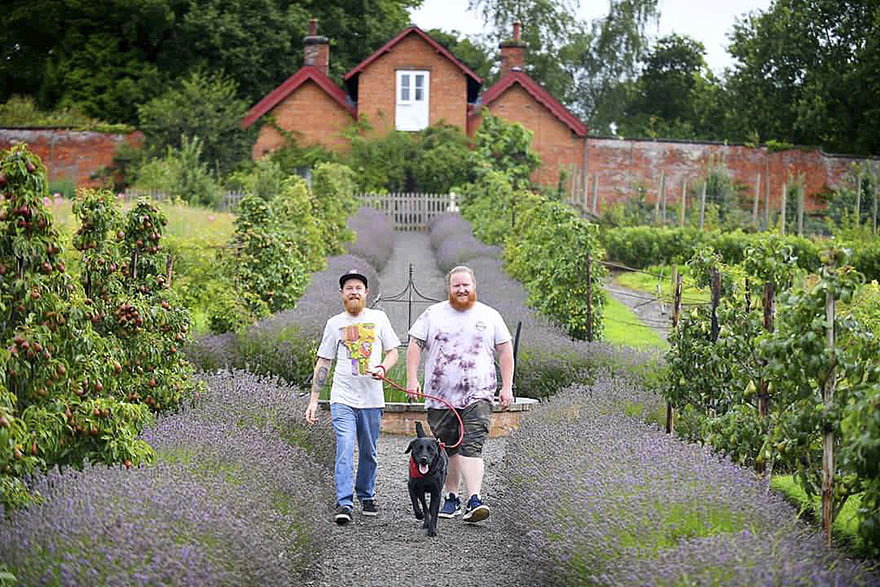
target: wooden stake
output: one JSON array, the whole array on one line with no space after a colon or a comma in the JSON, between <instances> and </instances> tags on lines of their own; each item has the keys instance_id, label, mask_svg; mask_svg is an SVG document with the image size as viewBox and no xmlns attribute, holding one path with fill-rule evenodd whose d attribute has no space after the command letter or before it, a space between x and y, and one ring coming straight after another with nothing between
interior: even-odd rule
<instances>
[{"instance_id":1,"label":"wooden stake","mask_svg":"<svg viewBox=\"0 0 880 587\"><path fill-rule=\"evenodd\" d=\"M780 212L781 214L781 235L784 236L785 234L786 214L787 197L787 182L784 182L782 191Z\"/></svg>"},{"instance_id":2,"label":"wooden stake","mask_svg":"<svg viewBox=\"0 0 880 587\"><path fill-rule=\"evenodd\" d=\"M756 171L755 190L753 206L753 223L757 228L758 222L758 216L760 193L760 187L761 173Z\"/></svg>"},{"instance_id":3,"label":"wooden stake","mask_svg":"<svg viewBox=\"0 0 880 587\"><path fill-rule=\"evenodd\" d=\"M717 309L720 304L721 286L721 275L719 269L713 269L711 275L712 279L711 288L712 304L711 327L711 338L712 342L716 342L719 335L719 326L717 314Z\"/></svg>"},{"instance_id":4,"label":"wooden stake","mask_svg":"<svg viewBox=\"0 0 880 587\"><path fill-rule=\"evenodd\" d=\"M763 326L765 331L770 332L773 330L773 325L775 310L775 288L772 282L766 282L764 289L763 314ZM762 378L759 384L758 405L758 409L759 417L763 418L767 416L769 408L769 382Z\"/></svg>"},{"instance_id":5,"label":"wooden stake","mask_svg":"<svg viewBox=\"0 0 880 587\"><path fill-rule=\"evenodd\" d=\"M655 199L654 218L654 223L657 224L660 222L660 206L661 196L665 182L665 171L661 171L660 185L659 186L656 201Z\"/></svg>"},{"instance_id":6,"label":"wooden stake","mask_svg":"<svg viewBox=\"0 0 880 587\"><path fill-rule=\"evenodd\" d=\"M701 232L704 227L705 212L706 198L707 185L707 181L704 181L702 186L701 197L700 211L699 228Z\"/></svg>"},{"instance_id":7,"label":"wooden stake","mask_svg":"<svg viewBox=\"0 0 880 587\"><path fill-rule=\"evenodd\" d=\"M833 490L834 456L833 444L834 440L834 433L831 425L826 425L823 437L823 475L822 498L822 527L825 534L826 546L830 547L832 534L833 512L833 504L832 500ZM835 300L830 290L826 295L826 345L832 356L835 343L834 321L835 317ZM833 364L828 376L824 383L823 396L826 414L830 413L833 407L833 400L835 385L835 370Z\"/></svg>"},{"instance_id":8,"label":"wooden stake","mask_svg":"<svg viewBox=\"0 0 880 587\"><path fill-rule=\"evenodd\" d=\"M686 200L687 180L683 178L682 182L682 186L680 206L680 227L684 227L685 223L686 211Z\"/></svg>"},{"instance_id":9,"label":"wooden stake","mask_svg":"<svg viewBox=\"0 0 880 587\"><path fill-rule=\"evenodd\" d=\"M798 193L798 207L797 230L798 236L803 236L804 221L805 199L805 187L803 184L799 186Z\"/></svg>"},{"instance_id":10,"label":"wooden stake","mask_svg":"<svg viewBox=\"0 0 880 587\"><path fill-rule=\"evenodd\" d=\"M674 299L672 317L672 325L673 329L677 328L680 319L681 307L682 275L679 274L677 265L673 265L672 272L672 280L674 288ZM671 403L667 402L666 419L666 431L669 435L674 433L674 409Z\"/></svg>"},{"instance_id":11,"label":"wooden stake","mask_svg":"<svg viewBox=\"0 0 880 587\"><path fill-rule=\"evenodd\" d=\"M861 202L862 182L862 175L861 170L857 178L857 187L855 215L856 217L856 227L860 226L860 206Z\"/></svg>"},{"instance_id":12,"label":"wooden stake","mask_svg":"<svg viewBox=\"0 0 880 587\"><path fill-rule=\"evenodd\" d=\"M592 325L592 289L591 268L592 260L590 255L587 255L586 262L586 295L587 299L586 314L586 331L588 341L592 342L593 338Z\"/></svg>"},{"instance_id":13,"label":"wooden stake","mask_svg":"<svg viewBox=\"0 0 880 587\"><path fill-rule=\"evenodd\" d=\"M599 208L598 205L598 193L599 181L598 174L594 173L593 177L592 190L592 211L594 215L598 215Z\"/></svg>"}]
</instances>

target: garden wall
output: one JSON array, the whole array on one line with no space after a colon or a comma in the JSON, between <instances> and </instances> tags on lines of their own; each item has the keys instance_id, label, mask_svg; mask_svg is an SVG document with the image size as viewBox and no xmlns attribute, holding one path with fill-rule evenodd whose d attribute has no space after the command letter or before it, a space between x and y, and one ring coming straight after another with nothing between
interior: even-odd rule
<instances>
[{"instance_id":1,"label":"garden wall","mask_svg":"<svg viewBox=\"0 0 880 587\"><path fill-rule=\"evenodd\" d=\"M47 169L49 181L70 180L78 186L93 186L98 183L92 179L92 174L104 167L111 165L117 147L124 142L134 145L141 144L143 137L142 133L117 134L59 129L34 129L0 128L0 150L4 150L18 144L27 144L32 152L40 157Z\"/></svg>"},{"instance_id":2,"label":"garden wall","mask_svg":"<svg viewBox=\"0 0 880 587\"><path fill-rule=\"evenodd\" d=\"M865 160L852 156L827 154L818 149L808 150L794 149L774 152L764 147L755 148L741 145L728 145L721 143L601 138L589 137L588 143L587 171L589 175L587 186L588 208L593 208L593 177L598 177L596 200L600 210L609 203L620 202L634 196L639 187L644 188L647 202L654 202L660 193L661 175L665 173L666 200L669 205L680 201L683 180L689 182L688 189L692 196L698 182L702 180L710 163L722 163L731 173L733 181L745 187L743 196L750 204L755 193L756 177L760 172L760 210L764 210L764 201L769 192L770 210L778 210L784 182L790 182L803 172L808 210L822 207L821 201L812 196L827 188L855 187L855 183L848 173L852 164ZM880 174L880 159L869 159L870 164L875 174Z\"/></svg>"}]
</instances>

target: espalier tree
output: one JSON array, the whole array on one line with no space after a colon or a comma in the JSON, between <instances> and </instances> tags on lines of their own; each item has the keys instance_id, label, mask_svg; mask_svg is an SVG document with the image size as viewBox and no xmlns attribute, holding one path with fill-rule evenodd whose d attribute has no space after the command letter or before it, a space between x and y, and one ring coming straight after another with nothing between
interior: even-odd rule
<instances>
[{"instance_id":1,"label":"espalier tree","mask_svg":"<svg viewBox=\"0 0 880 587\"><path fill-rule=\"evenodd\" d=\"M162 256L160 242L167 220L155 204L145 199L138 201L123 220L115 196L107 190L81 190L73 209L82 224L74 237L74 246L82 252L83 270L80 278L93 327L106 339L115 343L120 350L120 357L113 361L114 372L122 385L128 401L145 404L155 411L176 407L185 397L196 395L200 386L191 379L193 369L181 351L188 338L190 318L188 311L180 305L170 285L172 270L169 258Z\"/></svg>"},{"instance_id":2,"label":"espalier tree","mask_svg":"<svg viewBox=\"0 0 880 587\"><path fill-rule=\"evenodd\" d=\"M7 506L25 504L30 498L23 479L30 473L56 464L78 466L85 461L138 463L152 458L153 450L136 436L150 418L148 407L126 400L127 391L118 375L119 345L97 333L92 323L94 312L78 283L66 273L57 231L42 201L47 194L46 171L39 159L21 145L0 154L0 191L4 195L0 207L0 334L4 342L0 363L0 502Z\"/></svg>"}]
</instances>

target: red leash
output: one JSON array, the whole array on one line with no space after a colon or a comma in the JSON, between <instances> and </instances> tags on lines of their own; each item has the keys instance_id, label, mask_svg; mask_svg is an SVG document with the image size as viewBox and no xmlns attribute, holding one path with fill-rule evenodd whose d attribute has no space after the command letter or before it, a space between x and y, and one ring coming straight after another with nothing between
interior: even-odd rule
<instances>
[{"instance_id":1,"label":"red leash","mask_svg":"<svg viewBox=\"0 0 880 587\"><path fill-rule=\"evenodd\" d=\"M455 448L460 445L463 439L464 431L463 422L455 407L445 399L423 393L422 391L417 391L416 394L420 396L438 401L446 405L455 415L458 420L460 433L458 441L454 444L448 447L441 441L440 442L441 447L446 448ZM383 374L380 378L393 387L405 393L409 394L408 390L386 377L383 370Z\"/></svg>"}]
</instances>

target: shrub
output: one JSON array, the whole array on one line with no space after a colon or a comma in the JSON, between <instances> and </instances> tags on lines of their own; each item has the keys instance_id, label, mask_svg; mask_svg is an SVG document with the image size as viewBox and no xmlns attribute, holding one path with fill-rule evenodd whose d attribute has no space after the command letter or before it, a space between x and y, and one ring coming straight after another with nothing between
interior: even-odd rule
<instances>
[{"instance_id":1,"label":"shrub","mask_svg":"<svg viewBox=\"0 0 880 587\"><path fill-rule=\"evenodd\" d=\"M152 159L142 164L136 172L135 187L150 191L158 191L193 205L215 207L220 201L222 189L209 167L201 159L203 146L200 138L183 136L180 140L180 148L168 147L164 157Z\"/></svg>"},{"instance_id":2,"label":"shrub","mask_svg":"<svg viewBox=\"0 0 880 587\"><path fill-rule=\"evenodd\" d=\"M349 254L367 260L378 272L382 271L393 253L395 236L392 220L388 215L380 211L366 207L361 207L357 213L348 220L348 227L354 234L354 240L346 244L346 249Z\"/></svg>"}]
</instances>

